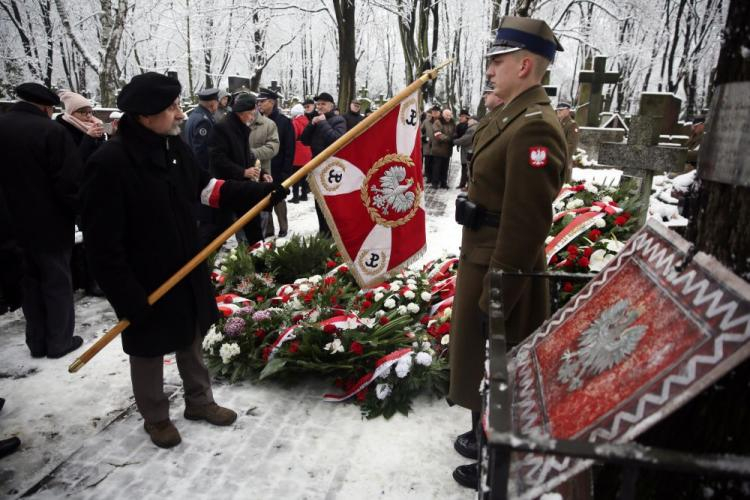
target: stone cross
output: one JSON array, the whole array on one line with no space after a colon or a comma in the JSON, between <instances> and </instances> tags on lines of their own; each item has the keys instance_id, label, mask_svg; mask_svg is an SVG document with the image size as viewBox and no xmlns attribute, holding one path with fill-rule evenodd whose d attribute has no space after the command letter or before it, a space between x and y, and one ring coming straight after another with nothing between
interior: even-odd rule
<instances>
[{"instance_id":1,"label":"stone cross","mask_svg":"<svg viewBox=\"0 0 750 500\"><path fill-rule=\"evenodd\" d=\"M601 143L599 150L598 163L617 167L627 174L641 179L638 204L640 208L639 225L643 227L647 218L654 172L682 172L686 161L687 149L682 147L659 145L659 136L672 130L676 126L681 100L669 93L644 93L641 97L639 114L632 117L628 137L627 144L619 143Z\"/></svg>"},{"instance_id":2,"label":"stone cross","mask_svg":"<svg viewBox=\"0 0 750 500\"><path fill-rule=\"evenodd\" d=\"M359 97L362 98L368 98L369 90L368 91L367 87L363 86L359 91Z\"/></svg>"},{"instance_id":3,"label":"stone cross","mask_svg":"<svg viewBox=\"0 0 750 500\"><path fill-rule=\"evenodd\" d=\"M619 72L606 72L606 56L595 56L592 70L582 70L579 74L579 80L580 86L578 99L579 107L577 111L577 120L579 124L586 126L597 127L599 124L599 114L602 108L602 90L604 84L613 84L618 82L620 76Z\"/></svg>"}]
</instances>

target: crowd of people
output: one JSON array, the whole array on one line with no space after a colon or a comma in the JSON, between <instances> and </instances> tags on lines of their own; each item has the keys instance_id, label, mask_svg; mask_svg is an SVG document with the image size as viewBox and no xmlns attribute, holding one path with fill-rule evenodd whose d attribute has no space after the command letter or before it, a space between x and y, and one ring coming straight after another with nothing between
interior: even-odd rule
<instances>
[{"instance_id":1,"label":"crowd of people","mask_svg":"<svg viewBox=\"0 0 750 500\"><path fill-rule=\"evenodd\" d=\"M11 258L23 263L23 294L3 292L3 296L22 307L26 320L26 342L33 357L59 358L81 347L82 339L74 334L73 290L70 267L74 228L78 217L91 274L119 317L131 322L122 335L123 349L129 355L133 393L147 433L157 446L168 448L181 443L180 433L169 418L169 402L163 391L163 355L174 352L184 387L184 417L226 427L238 416L213 400L210 377L202 358L201 339L219 316L205 262L151 306L148 295L256 203L270 195L269 210L235 236L247 245L289 233L285 180L362 120L361 104L354 99L344 113L337 110L334 97L327 91L293 106L288 117L280 108L280 95L269 89L232 96L216 88L198 93L199 103L186 117L180 102L182 86L176 79L152 72L134 76L117 96L118 114L106 125L95 117L90 101L72 92L55 93L41 85L28 82L15 88L19 101L0 117L0 139L8 167L0 168L0 217L6 218L18 246L14 249L2 241L0 270L12 269ZM471 410L471 430L457 437L453 445L461 455L477 460L481 382L488 334L489 268L530 273L545 270L544 245L551 223L551 204L562 185L572 155L562 126L541 84L543 74L562 46L545 22L528 18L504 17L488 52L484 105L488 113L480 120L463 108L455 121L451 109L433 105L421 121L425 183L436 189L448 189L450 162L456 146L460 151L461 170L456 219L463 229L450 343L451 376L449 402ZM503 286L505 321L511 346L530 334L549 314L548 288L542 280L509 276ZM477 462L457 467L453 477L464 486L477 488ZM309 187L302 179L293 186L290 204L308 201ZM331 233L316 202L320 233ZM49 120L61 102L64 111L56 120Z\"/></svg>"}]
</instances>

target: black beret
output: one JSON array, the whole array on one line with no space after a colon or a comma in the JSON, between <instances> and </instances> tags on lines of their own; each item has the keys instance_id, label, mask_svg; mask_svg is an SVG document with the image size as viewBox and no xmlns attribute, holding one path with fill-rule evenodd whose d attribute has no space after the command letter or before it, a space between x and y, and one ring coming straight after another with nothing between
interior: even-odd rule
<instances>
[{"instance_id":1,"label":"black beret","mask_svg":"<svg viewBox=\"0 0 750 500\"><path fill-rule=\"evenodd\" d=\"M118 95L117 102L118 108L127 113L142 115L152 115L160 113L170 106L181 93L181 85L177 79L161 74L153 72L148 72L133 77L129 83L125 85Z\"/></svg>"},{"instance_id":2,"label":"black beret","mask_svg":"<svg viewBox=\"0 0 750 500\"><path fill-rule=\"evenodd\" d=\"M239 94L235 99L232 107L232 111L236 113L242 112L250 110L255 109L256 105L256 99L252 95L248 94Z\"/></svg>"},{"instance_id":3,"label":"black beret","mask_svg":"<svg viewBox=\"0 0 750 500\"><path fill-rule=\"evenodd\" d=\"M52 106L60 104L60 99L58 95L46 87L38 83L27 82L19 85L14 89L17 96L25 101L41 105Z\"/></svg>"},{"instance_id":4,"label":"black beret","mask_svg":"<svg viewBox=\"0 0 750 500\"><path fill-rule=\"evenodd\" d=\"M304 100L302 104L304 105L315 104L313 99L308 98Z\"/></svg>"},{"instance_id":5,"label":"black beret","mask_svg":"<svg viewBox=\"0 0 750 500\"><path fill-rule=\"evenodd\" d=\"M336 103L330 93L323 92L316 96L314 97L314 101L323 101L332 103Z\"/></svg>"},{"instance_id":6,"label":"black beret","mask_svg":"<svg viewBox=\"0 0 750 500\"><path fill-rule=\"evenodd\" d=\"M277 93L269 89L263 88L261 88L257 97L257 100L260 100L269 99L277 100L281 97Z\"/></svg>"}]
</instances>

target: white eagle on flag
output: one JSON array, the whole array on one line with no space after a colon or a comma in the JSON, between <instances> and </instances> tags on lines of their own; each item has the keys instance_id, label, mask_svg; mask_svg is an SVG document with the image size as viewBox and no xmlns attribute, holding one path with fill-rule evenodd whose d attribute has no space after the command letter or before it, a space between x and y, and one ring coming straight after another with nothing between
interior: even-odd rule
<instances>
[{"instance_id":1,"label":"white eagle on flag","mask_svg":"<svg viewBox=\"0 0 750 500\"><path fill-rule=\"evenodd\" d=\"M373 198L374 205L381 209L384 214L388 215L390 207L397 212L402 213L408 211L414 206L415 194L409 190L413 184L413 178L405 179L407 174L404 166L392 166L380 177L380 188L372 186L371 190L377 195ZM400 183L407 179L405 184Z\"/></svg>"}]
</instances>

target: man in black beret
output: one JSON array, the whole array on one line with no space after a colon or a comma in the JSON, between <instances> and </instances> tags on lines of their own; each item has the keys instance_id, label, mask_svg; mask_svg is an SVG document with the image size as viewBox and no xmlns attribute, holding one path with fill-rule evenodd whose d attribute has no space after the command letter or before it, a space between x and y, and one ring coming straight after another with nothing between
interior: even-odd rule
<instances>
[{"instance_id":1,"label":"man in black beret","mask_svg":"<svg viewBox=\"0 0 750 500\"><path fill-rule=\"evenodd\" d=\"M13 105L8 112L0 116L0 146L5 159L0 166L0 184L17 240L22 250L24 259L23 294L23 310L26 321L26 342L33 357L58 358L80 347L83 341L80 337L74 335L74 310L70 262L74 241L74 219L78 201L77 197L82 169L80 156L69 134L63 127L51 120L54 106L60 103L57 95L42 85L35 83L24 83L14 89L20 101Z\"/></svg>"},{"instance_id":2,"label":"man in black beret","mask_svg":"<svg viewBox=\"0 0 750 500\"><path fill-rule=\"evenodd\" d=\"M304 129L300 137L301 142L311 148L313 157L319 154L347 132L346 123L344 118L334 113L335 106L333 97L328 92L323 92L314 98L317 114ZM327 236L331 235L330 229L316 199L315 206L319 224L319 230L320 234Z\"/></svg>"},{"instance_id":3,"label":"man in black beret","mask_svg":"<svg viewBox=\"0 0 750 500\"><path fill-rule=\"evenodd\" d=\"M257 98L259 111L266 117L273 121L276 125L279 141L279 152L271 159L271 174L275 182L282 182L292 175L295 150L295 134L291 120L279 111L278 103L279 95L268 89L262 89ZM288 229L287 208L286 201L282 200L273 207L273 211L277 216L279 224L279 237L287 237ZM275 232L273 220L273 214L269 213L264 231L264 237L273 237Z\"/></svg>"},{"instance_id":4,"label":"man in black beret","mask_svg":"<svg viewBox=\"0 0 750 500\"><path fill-rule=\"evenodd\" d=\"M169 418L169 402L163 391L163 355L175 351L179 372L184 384L185 419L208 421L215 425L230 425L236 418L236 413L214 403L209 375L202 357L202 338L219 316L207 267L203 262L151 307L146 297L201 250L192 204L198 200L205 205L244 212L271 192L273 201L287 195L288 190L272 183L251 183L217 179L198 166L195 155L179 136L183 115L179 100L181 86L177 80L152 72L133 78L118 96L118 106L124 113L116 136L97 150L88 160L82 192L84 233L88 255L96 278L119 318L127 318L131 324L122 334L123 349L130 355L131 377L137 407L144 419L144 426L154 443L161 447L176 446L182 439Z\"/></svg>"}]
</instances>

